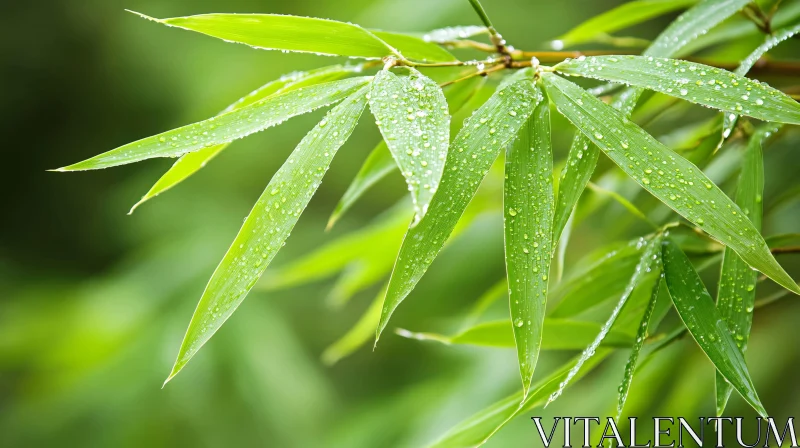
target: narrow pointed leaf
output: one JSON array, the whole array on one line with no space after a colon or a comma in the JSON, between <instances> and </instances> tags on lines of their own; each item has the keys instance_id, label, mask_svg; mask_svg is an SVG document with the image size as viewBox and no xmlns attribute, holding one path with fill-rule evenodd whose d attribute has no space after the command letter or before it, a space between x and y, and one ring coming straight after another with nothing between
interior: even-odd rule
<instances>
[{"instance_id":1,"label":"narrow pointed leaf","mask_svg":"<svg viewBox=\"0 0 800 448\"><path fill-rule=\"evenodd\" d=\"M289 158L274 176L248 216L232 245L210 279L193 316L169 378L173 378L202 346L231 315L240 304L282 246L319 185L335 154L352 132L366 104L368 87L363 87L329 112L323 120L303 138Z\"/></svg>"},{"instance_id":2,"label":"narrow pointed leaf","mask_svg":"<svg viewBox=\"0 0 800 448\"><path fill-rule=\"evenodd\" d=\"M423 38L408 34L389 32L377 30L368 30L391 47L397 49L405 58L417 61L444 62L455 61L456 59L453 55L440 46L427 41Z\"/></svg>"},{"instance_id":3,"label":"narrow pointed leaf","mask_svg":"<svg viewBox=\"0 0 800 448\"><path fill-rule=\"evenodd\" d=\"M549 96L561 113L566 117L600 148L628 175L661 201L725 245L731 248L752 267L762 272L787 289L800 295L800 288L777 262L760 234L737 206L695 166L669 149L613 108L605 104L576 85L555 75L546 74L543 78Z\"/></svg>"},{"instance_id":4,"label":"narrow pointed leaf","mask_svg":"<svg viewBox=\"0 0 800 448\"><path fill-rule=\"evenodd\" d=\"M361 71L363 66L347 66L337 65L304 72L298 72L287 75L268 83L227 107L221 114L240 109L275 94L286 92L307 86L336 80ZM141 204L178 184L202 168L230 144L229 143L208 147L185 155L178 159L175 163L131 209L131 213Z\"/></svg>"},{"instance_id":5,"label":"narrow pointed leaf","mask_svg":"<svg viewBox=\"0 0 800 448\"><path fill-rule=\"evenodd\" d=\"M796 124L800 124L800 103L780 91L762 83L725 70L696 63L673 59L625 55L621 56L604 56L582 57L562 62L554 67L556 71L566 74L623 83L659 92L712 108L749 116L767 121Z\"/></svg>"},{"instance_id":6,"label":"narrow pointed leaf","mask_svg":"<svg viewBox=\"0 0 800 448\"><path fill-rule=\"evenodd\" d=\"M422 218L426 212L431 199L438 188L448 151L449 139L450 117L446 100L439 85L412 68L409 77L400 77L387 70L382 70L375 76L370 94L370 108L386 143L407 182L414 204L416 221Z\"/></svg>"},{"instance_id":7,"label":"narrow pointed leaf","mask_svg":"<svg viewBox=\"0 0 800 448\"><path fill-rule=\"evenodd\" d=\"M762 417L768 416L758 397L751 379L742 353L724 320L717 310L712 299L686 255L672 241L666 240L664 244L663 255L666 284L676 309L691 334L719 372Z\"/></svg>"},{"instance_id":8,"label":"narrow pointed leaf","mask_svg":"<svg viewBox=\"0 0 800 448\"><path fill-rule=\"evenodd\" d=\"M123 165L157 157L178 157L188 153L226 143L279 124L292 117L309 112L342 100L365 85L372 77L357 77L307 87L268 97L242 108L202 121L137 141L69 166L59 169L63 171L91 170Z\"/></svg>"},{"instance_id":9,"label":"narrow pointed leaf","mask_svg":"<svg viewBox=\"0 0 800 448\"><path fill-rule=\"evenodd\" d=\"M329 366L335 364L344 358L352 354L367 343L374 334L374 329L379 320L382 306L382 300L385 293L385 288L384 286L364 313L348 332L336 341L325 349L321 356L322 362Z\"/></svg>"},{"instance_id":10,"label":"narrow pointed leaf","mask_svg":"<svg viewBox=\"0 0 800 448\"><path fill-rule=\"evenodd\" d=\"M411 339L440 342L446 344L483 346L501 348L515 348L515 339L510 320L501 320L478 324L464 331L453 336L448 336L431 333L424 333L410 332L406 330L396 330L398 335ZM599 323L548 318L543 320L543 336L540 349L545 350L581 350L591 343L602 327ZM631 347L632 336L613 329L600 345L606 347Z\"/></svg>"},{"instance_id":11,"label":"narrow pointed leaf","mask_svg":"<svg viewBox=\"0 0 800 448\"><path fill-rule=\"evenodd\" d=\"M521 80L497 92L467 120L463 128L453 141L439 188L434 196L426 215L416 226L409 228L397 259L384 303L380 323L377 330L376 339L385 327L392 313L414 288L441 249L458 222L498 154L515 136L542 98L541 94L535 90L531 80Z\"/></svg>"},{"instance_id":12,"label":"narrow pointed leaf","mask_svg":"<svg viewBox=\"0 0 800 448\"><path fill-rule=\"evenodd\" d=\"M591 18L572 29L552 42L553 47L557 49L593 40L598 34L614 32L646 21L673 11L687 7L697 3L697 0L639 0L628 2Z\"/></svg>"},{"instance_id":13,"label":"narrow pointed leaf","mask_svg":"<svg viewBox=\"0 0 800 448\"><path fill-rule=\"evenodd\" d=\"M723 258L716 305L720 315L727 324L736 343L743 354L746 350L752 322L758 273L754 271L731 249L726 247ZM762 198L764 186L764 171L762 149L762 141L769 132L775 130L776 125L768 125L762 128L751 137L744 156L737 191L736 202L756 228L761 230L762 214ZM716 394L717 414L722 415L733 388L718 371L716 377Z\"/></svg>"},{"instance_id":14,"label":"narrow pointed leaf","mask_svg":"<svg viewBox=\"0 0 800 448\"><path fill-rule=\"evenodd\" d=\"M509 295L509 304L523 388L526 392L530 386L537 361L542 338L542 329L545 313L551 257L553 250L552 232L554 207L552 150L550 132L550 105L545 101L541 101L521 129L514 143L508 147L506 157L504 191L504 214L505 256Z\"/></svg>"},{"instance_id":15,"label":"narrow pointed leaf","mask_svg":"<svg viewBox=\"0 0 800 448\"><path fill-rule=\"evenodd\" d=\"M567 158L566 164L562 171L558 189L558 193L554 217L553 236L553 241L559 240L574 207L589 181L594 171L601 151L579 132L573 139Z\"/></svg>"},{"instance_id":16,"label":"narrow pointed leaf","mask_svg":"<svg viewBox=\"0 0 800 448\"><path fill-rule=\"evenodd\" d=\"M625 307L634 290L652 270L660 270L661 257L660 256L662 236L659 234L650 241L642 239L640 244L647 245L626 287L611 314L591 344L586 347L578 360L566 377L560 384L557 390L551 394L547 402L549 404L558 398L569 384L572 379L580 370L583 363L595 355L596 351L615 323L620 314Z\"/></svg>"},{"instance_id":17,"label":"narrow pointed leaf","mask_svg":"<svg viewBox=\"0 0 800 448\"><path fill-rule=\"evenodd\" d=\"M488 33L488 29L483 26L477 26L472 25L468 26L455 26L442 28L433 30L425 34L423 38L426 42L443 43L469 38L474 36Z\"/></svg>"}]
</instances>

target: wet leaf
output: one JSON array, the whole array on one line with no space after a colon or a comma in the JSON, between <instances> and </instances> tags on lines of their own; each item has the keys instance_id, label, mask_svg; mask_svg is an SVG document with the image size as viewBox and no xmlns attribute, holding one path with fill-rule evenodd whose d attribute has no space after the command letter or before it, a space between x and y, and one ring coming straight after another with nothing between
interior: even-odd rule
<instances>
[{"instance_id":1,"label":"wet leaf","mask_svg":"<svg viewBox=\"0 0 800 448\"><path fill-rule=\"evenodd\" d=\"M762 417L768 416L758 397L751 379L743 356L729 328L717 310L712 299L686 255L672 241L666 240L664 244L663 255L666 284L675 307L690 333L715 366L717 370Z\"/></svg>"},{"instance_id":2,"label":"wet leaf","mask_svg":"<svg viewBox=\"0 0 800 448\"><path fill-rule=\"evenodd\" d=\"M443 43L469 38L474 36L488 33L487 27L470 25L471 26L455 26L442 28L433 30L425 34L423 38L426 42Z\"/></svg>"},{"instance_id":3,"label":"wet leaf","mask_svg":"<svg viewBox=\"0 0 800 448\"><path fill-rule=\"evenodd\" d=\"M720 69L696 63L674 59L624 55L622 56L602 56L582 57L557 64L553 69L565 74L622 83L663 93L711 108L733 112L767 121L796 124L800 124L800 104L785 94L763 83Z\"/></svg>"},{"instance_id":4,"label":"wet leaf","mask_svg":"<svg viewBox=\"0 0 800 448\"><path fill-rule=\"evenodd\" d=\"M387 70L382 70L375 76L370 94L370 108L386 143L408 185L414 205L416 222L424 216L433 195L438 188L448 151L450 119L447 102L441 89L438 84L411 68L408 77L400 77Z\"/></svg>"},{"instance_id":5,"label":"wet leaf","mask_svg":"<svg viewBox=\"0 0 800 448\"><path fill-rule=\"evenodd\" d=\"M309 112L342 100L368 83L372 77L357 77L310 86L265 98L242 108L193 124L182 127L128 144L78 163L59 169L59 171L74 171L99 169L122 165L157 157L178 157L188 153L223 144L280 124L292 117Z\"/></svg>"},{"instance_id":6,"label":"wet leaf","mask_svg":"<svg viewBox=\"0 0 800 448\"><path fill-rule=\"evenodd\" d=\"M424 218L407 232L392 274L376 336L380 336L394 310L408 295L433 261L458 222L498 154L514 137L530 115L533 109L542 99L530 80L521 80L497 92L467 120L463 128L453 140L440 185Z\"/></svg>"},{"instance_id":7,"label":"wet leaf","mask_svg":"<svg viewBox=\"0 0 800 448\"><path fill-rule=\"evenodd\" d=\"M541 101L520 130L515 142L507 148L505 168L504 201L505 258L509 295L509 305L521 376L524 391L529 389L537 361L542 338L542 329L545 313L551 257L553 250L552 232L554 207L553 178L553 163L550 130L550 107L547 101Z\"/></svg>"},{"instance_id":8,"label":"wet leaf","mask_svg":"<svg viewBox=\"0 0 800 448\"><path fill-rule=\"evenodd\" d=\"M562 114L566 117L611 158L621 169L662 202L698 226L720 242L736 251L750 266L760 271L791 291L800 294L800 288L783 269L770 252L763 238L735 204L695 166L666 147L619 112L586 92L576 85L557 76L546 74L543 78L549 96Z\"/></svg>"},{"instance_id":9,"label":"wet leaf","mask_svg":"<svg viewBox=\"0 0 800 448\"><path fill-rule=\"evenodd\" d=\"M404 58L417 61L443 62L456 61L455 57L440 46L427 41L423 38L408 34L390 32L375 30L367 30L382 40L390 46L398 50Z\"/></svg>"},{"instance_id":10,"label":"wet leaf","mask_svg":"<svg viewBox=\"0 0 800 448\"><path fill-rule=\"evenodd\" d=\"M628 2L593 17L583 22L555 40L551 44L556 50L577 44L592 41L598 34L611 33L638 24L673 11L687 7L697 3L697 0L638 0Z\"/></svg>"},{"instance_id":11,"label":"wet leaf","mask_svg":"<svg viewBox=\"0 0 800 448\"><path fill-rule=\"evenodd\" d=\"M359 65L349 66L336 65L308 71L291 73L268 83L232 104L219 114L223 114L245 107L272 95L286 92L310 85L337 80L350 74L360 72L364 66ZM229 143L208 147L185 155L178 159L175 163L131 209L129 215L141 204L178 184L202 168L230 144Z\"/></svg>"},{"instance_id":12,"label":"wet leaf","mask_svg":"<svg viewBox=\"0 0 800 448\"><path fill-rule=\"evenodd\" d=\"M562 233L578 200L589 181L595 169L601 151L579 132L573 139L567 158L566 164L561 173L554 216L553 241L559 241Z\"/></svg>"},{"instance_id":13,"label":"wet leaf","mask_svg":"<svg viewBox=\"0 0 800 448\"><path fill-rule=\"evenodd\" d=\"M282 246L319 185L335 154L352 132L367 102L368 87L364 86L335 107L308 133L274 176L248 216L232 245L210 279L190 323L174 366L167 381L175 376L230 316L244 299Z\"/></svg>"}]
</instances>

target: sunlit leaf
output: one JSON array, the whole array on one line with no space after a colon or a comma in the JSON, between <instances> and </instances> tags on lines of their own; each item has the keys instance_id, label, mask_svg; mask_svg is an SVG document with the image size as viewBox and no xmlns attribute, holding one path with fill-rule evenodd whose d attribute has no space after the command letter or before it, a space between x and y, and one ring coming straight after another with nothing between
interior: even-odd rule
<instances>
[{"instance_id":1,"label":"sunlit leaf","mask_svg":"<svg viewBox=\"0 0 800 448\"><path fill-rule=\"evenodd\" d=\"M223 144L279 124L292 117L303 114L342 100L362 87L373 78L369 77L357 77L310 86L265 98L247 106L212 118L140 140L101 154L81 162L59 169L59 171L71 171L99 169L122 165L157 157L178 157L188 153Z\"/></svg>"},{"instance_id":2,"label":"sunlit leaf","mask_svg":"<svg viewBox=\"0 0 800 448\"><path fill-rule=\"evenodd\" d=\"M754 308L758 273L754 271L729 248L726 247L723 258L716 304L719 314L726 323L742 353L747 349ZM743 159L736 197L736 202L756 228L761 230L762 214L762 198L764 186L764 170L761 144L764 138L776 129L776 124L763 127L751 137ZM722 415L733 388L718 371L716 377L716 394L717 414Z\"/></svg>"},{"instance_id":3,"label":"sunlit leaf","mask_svg":"<svg viewBox=\"0 0 800 448\"><path fill-rule=\"evenodd\" d=\"M630 279L618 302L592 343L585 348L578 360L566 377L559 385L558 390L552 393L548 399L548 404L557 399L567 387L574 376L578 374L583 364L595 355L596 351L615 323L620 314L625 307L634 290L651 271L661 269L660 264L661 260L659 256L662 238L660 233L650 241L640 240L640 245L647 245Z\"/></svg>"},{"instance_id":4,"label":"sunlit leaf","mask_svg":"<svg viewBox=\"0 0 800 448\"><path fill-rule=\"evenodd\" d=\"M411 68L408 77L400 77L387 70L382 70L375 76L370 94L370 107L385 141L408 185L414 203L415 215L415 222L422 218L426 212L431 199L438 188L448 151L450 119L447 102L441 89L438 84Z\"/></svg>"},{"instance_id":5,"label":"sunlit leaf","mask_svg":"<svg viewBox=\"0 0 800 448\"><path fill-rule=\"evenodd\" d=\"M550 130L550 105L545 101L541 101L520 130L515 142L507 148L505 168L504 203L505 256L509 293L509 302L520 370L524 391L529 389L537 361L542 338L542 329L545 313L551 257L553 250L552 234L554 203L553 190L553 166Z\"/></svg>"},{"instance_id":6,"label":"sunlit leaf","mask_svg":"<svg viewBox=\"0 0 800 448\"><path fill-rule=\"evenodd\" d=\"M423 38L426 42L443 43L469 38L478 35L488 33L488 29L483 26L477 26L471 25L469 26L455 26L436 29L424 34Z\"/></svg>"},{"instance_id":7,"label":"sunlit leaf","mask_svg":"<svg viewBox=\"0 0 800 448\"><path fill-rule=\"evenodd\" d=\"M698 0L639 0L628 2L593 17L580 24L555 40L550 44L557 50L569 46L590 41L599 34L610 33L644 22L651 19L694 4Z\"/></svg>"},{"instance_id":8,"label":"sunlit leaf","mask_svg":"<svg viewBox=\"0 0 800 448\"><path fill-rule=\"evenodd\" d=\"M672 241L666 240L664 244L663 255L666 284L676 309L693 337L712 362L718 371L760 415L766 417L767 414L761 403L751 379L742 353L724 320L717 310L712 299L686 255Z\"/></svg>"},{"instance_id":9,"label":"sunlit leaf","mask_svg":"<svg viewBox=\"0 0 800 448\"><path fill-rule=\"evenodd\" d=\"M439 188L433 198L426 216L415 226L410 228L401 247L389 285L377 333L378 338L387 323L392 313L411 291L430 265L455 227L478 187L502 148L512 140L530 115L535 105L542 101L542 95L535 90L531 80L521 80L497 92L470 118L453 141Z\"/></svg>"},{"instance_id":10,"label":"sunlit leaf","mask_svg":"<svg viewBox=\"0 0 800 448\"><path fill-rule=\"evenodd\" d=\"M504 348L515 348L515 339L510 320L502 320L478 324L464 331L453 336L448 336L432 333L421 333L398 329L396 333L406 338L427 341L435 341L450 345L468 345ZM541 350L581 350L591 343L601 329L601 324L589 322L547 318L543 320ZM602 342L601 347L631 347L632 336L613 329Z\"/></svg>"},{"instance_id":11,"label":"sunlit leaf","mask_svg":"<svg viewBox=\"0 0 800 448\"><path fill-rule=\"evenodd\" d=\"M223 114L245 107L272 95L285 92L307 86L340 79L350 74L360 72L364 67L360 65L347 66L337 65L313 70L306 72L295 72L268 83L232 104L220 113ZM227 143L201 149L201 150L187 154L178 159L175 163L131 209L130 214L141 204L178 184L202 168L228 146Z\"/></svg>"},{"instance_id":12,"label":"sunlit leaf","mask_svg":"<svg viewBox=\"0 0 800 448\"><path fill-rule=\"evenodd\" d=\"M232 245L210 279L191 321L176 361L168 380L176 375L202 346L231 315L242 301L280 249L319 185L335 154L352 132L366 104L368 87L363 87L329 112L316 127L308 133L274 176L248 216Z\"/></svg>"},{"instance_id":13,"label":"sunlit leaf","mask_svg":"<svg viewBox=\"0 0 800 448\"><path fill-rule=\"evenodd\" d=\"M800 124L800 104L785 94L763 83L720 69L696 63L672 59L640 56L624 55L620 56L604 56L582 57L565 61L556 65L554 70L566 74L623 83L659 92L712 108L749 116L763 120L795 124Z\"/></svg>"},{"instance_id":14,"label":"sunlit leaf","mask_svg":"<svg viewBox=\"0 0 800 448\"><path fill-rule=\"evenodd\" d=\"M562 114L566 117L611 158L621 169L662 202L701 228L717 240L736 251L750 266L760 271L791 291L800 294L800 288L776 261L760 234L737 206L693 164L674 153L620 113L572 83L557 76L546 74L543 78L549 96Z\"/></svg>"}]
</instances>

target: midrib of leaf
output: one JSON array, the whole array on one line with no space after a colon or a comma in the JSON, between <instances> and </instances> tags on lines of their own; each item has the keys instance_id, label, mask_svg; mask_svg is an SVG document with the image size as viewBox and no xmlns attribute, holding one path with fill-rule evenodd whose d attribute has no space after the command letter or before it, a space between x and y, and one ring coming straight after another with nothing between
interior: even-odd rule
<instances>
[{"instance_id":1,"label":"midrib of leaf","mask_svg":"<svg viewBox=\"0 0 800 448\"><path fill-rule=\"evenodd\" d=\"M550 112L548 102L543 100L536 107L521 129L514 143L508 147L505 166L504 205L505 256L509 294L509 303L523 389L527 393L530 386L540 350L548 289L551 255L553 251L552 234L554 204L552 148L550 138ZM536 86L538 95L542 95L540 87Z\"/></svg>"},{"instance_id":2,"label":"midrib of leaf","mask_svg":"<svg viewBox=\"0 0 800 448\"><path fill-rule=\"evenodd\" d=\"M501 149L512 140L542 98L535 89L530 79L517 82L495 93L467 122L452 142L440 185L431 202L428 212L418 224L408 230L393 270L376 335L376 342L387 323L392 313L411 291L433 261L457 223Z\"/></svg>"},{"instance_id":3,"label":"midrib of leaf","mask_svg":"<svg viewBox=\"0 0 800 448\"><path fill-rule=\"evenodd\" d=\"M128 144L78 163L60 169L57 171L71 171L99 169L122 165L157 157L178 157L188 153L230 142L279 124L294 116L306 113L342 100L368 83L372 77L357 77L307 87L268 97L242 108L193 124L182 127Z\"/></svg>"},{"instance_id":4,"label":"midrib of leaf","mask_svg":"<svg viewBox=\"0 0 800 448\"><path fill-rule=\"evenodd\" d=\"M236 238L212 276L199 302L181 346L177 359L167 381L174 377L201 347L234 312L283 245L302 212L318 187L334 156L352 132L367 102L368 87L362 87L334 108L308 133L274 176L246 219Z\"/></svg>"},{"instance_id":5,"label":"midrib of leaf","mask_svg":"<svg viewBox=\"0 0 800 448\"><path fill-rule=\"evenodd\" d=\"M800 294L800 288L777 262L759 233L736 205L693 164L673 152L617 111L572 83L552 74L545 74L543 78L548 95L562 114L567 118L600 148L625 172L651 194L726 246L730 247L751 266L760 271L791 291Z\"/></svg>"}]
</instances>

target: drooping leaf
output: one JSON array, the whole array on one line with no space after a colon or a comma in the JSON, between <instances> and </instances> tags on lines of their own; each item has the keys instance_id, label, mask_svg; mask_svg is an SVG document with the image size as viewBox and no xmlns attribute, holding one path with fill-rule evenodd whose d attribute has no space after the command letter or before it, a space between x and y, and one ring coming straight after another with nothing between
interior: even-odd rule
<instances>
[{"instance_id":1,"label":"drooping leaf","mask_svg":"<svg viewBox=\"0 0 800 448\"><path fill-rule=\"evenodd\" d=\"M593 17L583 22L555 40L551 44L554 48L559 50L573 45L590 41L599 34L610 33L638 24L673 11L687 7L697 3L697 0L638 0L628 2Z\"/></svg>"},{"instance_id":2,"label":"drooping leaf","mask_svg":"<svg viewBox=\"0 0 800 448\"><path fill-rule=\"evenodd\" d=\"M548 280L553 249L552 232L554 207L552 150L550 132L550 107L547 101L541 101L530 116L512 145L507 148L505 168L504 199L505 258L509 293L509 303L521 377L524 391L529 389L540 349L548 288ZM538 95L543 95L537 86Z\"/></svg>"},{"instance_id":3,"label":"drooping leaf","mask_svg":"<svg viewBox=\"0 0 800 448\"><path fill-rule=\"evenodd\" d=\"M717 370L762 417L767 415L758 397L751 379L742 353L724 320L717 310L712 299L686 255L672 242L667 239L664 244L663 255L666 285L678 313L693 337L712 362Z\"/></svg>"},{"instance_id":4,"label":"drooping leaf","mask_svg":"<svg viewBox=\"0 0 800 448\"><path fill-rule=\"evenodd\" d=\"M729 248L726 247L723 258L716 305L720 315L727 325L737 345L743 354L747 348L754 309L758 273L754 271ZM762 198L764 186L764 170L761 144L766 135L775 130L776 125L767 125L751 136L743 159L736 197L736 202L757 230L761 230L762 214ZM716 377L716 396L717 414L722 415L733 388L718 371Z\"/></svg>"},{"instance_id":5,"label":"drooping leaf","mask_svg":"<svg viewBox=\"0 0 800 448\"><path fill-rule=\"evenodd\" d=\"M408 295L433 261L454 228L498 154L514 137L530 115L535 105L542 101L542 95L535 90L531 80L521 80L497 92L469 119L453 141L439 188L433 198L426 216L415 226L408 229L391 277L376 336L380 335L394 310Z\"/></svg>"},{"instance_id":6,"label":"drooping leaf","mask_svg":"<svg viewBox=\"0 0 800 448\"><path fill-rule=\"evenodd\" d=\"M769 51L781 43L800 33L800 24L776 31L775 33L767 36L764 42L760 45L744 59L742 61L734 73L740 76L745 76L754 65ZM735 113L723 113L724 118L723 129L723 138L727 138L732 132L738 117Z\"/></svg>"},{"instance_id":7,"label":"drooping leaf","mask_svg":"<svg viewBox=\"0 0 800 448\"><path fill-rule=\"evenodd\" d=\"M572 379L580 371L582 364L592 357L616 321L634 290L652 270L660 270L660 256L662 236L658 234L649 241L643 239L639 242L646 247L627 285L615 307L597 335L589 346L585 348L577 362L570 370L566 377L559 385L558 390L552 393L548 399L547 404L551 403L561 395Z\"/></svg>"},{"instance_id":8,"label":"drooping leaf","mask_svg":"<svg viewBox=\"0 0 800 448\"><path fill-rule=\"evenodd\" d=\"M423 38L426 42L443 43L454 41L461 39L465 39L479 35L488 33L488 29L483 26L478 26L470 25L468 26L455 26L436 29L424 34Z\"/></svg>"},{"instance_id":9,"label":"drooping leaf","mask_svg":"<svg viewBox=\"0 0 800 448\"><path fill-rule=\"evenodd\" d=\"M157 157L178 157L188 153L223 144L279 124L292 117L309 112L342 100L358 90L371 80L371 77L356 77L307 87L268 97L242 108L193 124L185 126L131 143L93 157L84 161L58 169L61 171L74 171L99 169L122 165Z\"/></svg>"},{"instance_id":10,"label":"drooping leaf","mask_svg":"<svg viewBox=\"0 0 800 448\"><path fill-rule=\"evenodd\" d=\"M385 141L408 185L415 208L415 222L422 218L426 212L431 199L438 188L448 151L450 119L447 102L441 89L437 84L414 69L410 69L410 76L400 77L387 70L380 71L375 77L370 94L370 107Z\"/></svg>"},{"instance_id":11,"label":"drooping leaf","mask_svg":"<svg viewBox=\"0 0 800 448\"><path fill-rule=\"evenodd\" d=\"M752 117L767 121L796 124L800 124L800 104L785 94L763 83L755 81L725 70L691 62L674 59L627 55L620 56L600 56L582 57L565 61L556 65L554 69L559 72L570 75L623 83L681 98L708 107Z\"/></svg>"},{"instance_id":12,"label":"drooping leaf","mask_svg":"<svg viewBox=\"0 0 800 448\"><path fill-rule=\"evenodd\" d=\"M367 343L374 333L374 329L380 318L383 298L385 294L385 287L383 287L367 309L351 329L340 338L324 350L321 356L322 361L327 365L333 365L348 356Z\"/></svg>"},{"instance_id":13,"label":"drooping leaf","mask_svg":"<svg viewBox=\"0 0 800 448\"><path fill-rule=\"evenodd\" d=\"M618 389L617 418L619 420L625 405L636 368L639 355L646 339L648 334L648 329L655 310L659 295L659 290L661 282L661 275L659 272L659 277L652 288L651 297L646 308L633 343L633 346L624 370L623 380Z\"/></svg>"},{"instance_id":14,"label":"drooping leaf","mask_svg":"<svg viewBox=\"0 0 800 448\"><path fill-rule=\"evenodd\" d=\"M698 226L717 240L736 251L750 266L760 271L791 291L800 294L800 288L777 262L759 233L736 205L694 165L673 152L613 108L592 96L576 85L555 75L545 74L543 78L549 96L561 113L566 117L611 158L621 169L662 202Z\"/></svg>"},{"instance_id":15,"label":"drooping leaf","mask_svg":"<svg viewBox=\"0 0 800 448\"><path fill-rule=\"evenodd\" d=\"M503 348L515 348L515 339L511 321L507 320L501 320L478 324L453 336L448 336L431 333L421 333L398 329L396 333L406 338L427 341L435 341L450 345L470 345ZM591 343L601 329L600 323L548 318L543 320L541 350L581 350ZM629 347L633 339L630 335L612 329L600 345L606 347Z\"/></svg>"},{"instance_id":16,"label":"drooping leaf","mask_svg":"<svg viewBox=\"0 0 800 448\"><path fill-rule=\"evenodd\" d=\"M274 176L248 216L232 245L210 279L193 316L168 381L178 373L202 346L233 313L262 274L282 246L319 185L335 154L352 132L366 104L368 89L366 85L332 109L318 125L308 133Z\"/></svg>"},{"instance_id":17,"label":"drooping leaf","mask_svg":"<svg viewBox=\"0 0 800 448\"><path fill-rule=\"evenodd\" d=\"M232 104L219 114L223 114L245 107L272 95L286 92L307 86L336 80L353 73L359 73L363 68L362 64L349 66L336 65L303 72L295 72L268 83ZM131 209L130 214L141 204L178 184L202 168L230 144L227 143L209 147L185 155L178 159L175 163Z\"/></svg>"}]
</instances>

